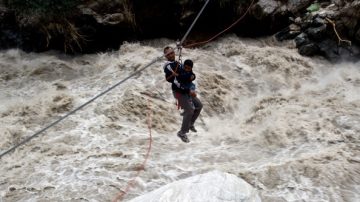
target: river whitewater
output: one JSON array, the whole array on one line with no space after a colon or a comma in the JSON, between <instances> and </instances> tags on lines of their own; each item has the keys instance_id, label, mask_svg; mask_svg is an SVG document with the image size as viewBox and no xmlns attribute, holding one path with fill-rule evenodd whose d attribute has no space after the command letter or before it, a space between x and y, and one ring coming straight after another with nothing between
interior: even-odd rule
<instances>
[{"instance_id":1,"label":"river whitewater","mask_svg":"<svg viewBox=\"0 0 360 202\"><path fill-rule=\"evenodd\" d=\"M299 55L292 42L280 43L271 38L255 39L245 39L230 35L197 49L183 49L183 59L193 59L198 97L205 106L195 126L199 132L189 134L190 144L183 143L176 135L181 123L181 117L172 95L169 83L165 81L162 67L166 59L158 62L19 148L0 159L0 202L21 201L111 201L134 179L134 185L124 197L124 202L175 181L214 170L230 173L243 179L256 189L262 201L276 202L289 201L319 202L323 201L350 202L360 201L360 62L347 62L331 63L321 58L310 58ZM89 55L69 56L55 52L37 53L26 53L16 49L0 51L0 154L12 146L84 103L161 55L164 47L175 43L167 38L136 43L125 43L116 51ZM151 116L152 149L144 170L137 176L149 146L149 136L148 121Z\"/></svg>"}]
</instances>

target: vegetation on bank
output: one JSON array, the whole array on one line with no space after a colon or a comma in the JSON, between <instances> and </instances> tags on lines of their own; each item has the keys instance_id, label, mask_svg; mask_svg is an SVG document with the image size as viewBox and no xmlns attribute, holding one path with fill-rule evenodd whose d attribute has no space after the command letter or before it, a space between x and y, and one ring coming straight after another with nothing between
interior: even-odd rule
<instances>
[{"instance_id":1,"label":"vegetation on bank","mask_svg":"<svg viewBox=\"0 0 360 202\"><path fill-rule=\"evenodd\" d=\"M37 28L38 32L44 35L45 41L45 46L48 47L53 38L59 39L60 38L64 41L63 48L65 52L74 50L74 47L81 48L80 44L83 39L83 37L79 34L77 29L73 23L69 19L74 16L74 12L77 7L81 2L81 0L5 0L5 5L9 8L14 11L18 25L20 29Z\"/></svg>"},{"instance_id":2,"label":"vegetation on bank","mask_svg":"<svg viewBox=\"0 0 360 202\"><path fill-rule=\"evenodd\" d=\"M30 15L36 15L40 17L44 17L44 19L63 17L65 17L72 12L81 1L82 0L7 0L7 6L12 9L14 9L17 13L21 14Z\"/></svg>"},{"instance_id":3,"label":"vegetation on bank","mask_svg":"<svg viewBox=\"0 0 360 202\"><path fill-rule=\"evenodd\" d=\"M25 40L35 38L39 41L33 44L37 50L45 50L50 48L61 49L66 52L82 52L82 47L86 47L86 44L97 39L87 35L89 31L93 36L98 33L105 32L104 29L100 30L98 28L102 26L108 26L110 30L116 30L122 25L126 24L135 29L136 26L134 14L132 10L132 5L129 0L2 0L3 4L15 14L15 23L18 28L19 33L26 34L20 37Z\"/></svg>"}]
</instances>

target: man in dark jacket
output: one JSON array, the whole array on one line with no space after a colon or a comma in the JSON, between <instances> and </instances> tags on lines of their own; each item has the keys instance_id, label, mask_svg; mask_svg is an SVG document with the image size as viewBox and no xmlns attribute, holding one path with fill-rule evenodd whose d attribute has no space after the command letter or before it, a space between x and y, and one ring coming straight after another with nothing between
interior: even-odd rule
<instances>
[{"instance_id":1,"label":"man in dark jacket","mask_svg":"<svg viewBox=\"0 0 360 202\"><path fill-rule=\"evenodd\" d=\"M190 91L190 85L187 85L188 81L187 80L188 78L183 77L183 73L184 69L182 64L181 64L175 60L175 54L174 50L170 47L165 47L164 52L165 56L168 60L164 66L165 77L168 82L172 83L172 89L174 97L176 98L180 107L184 110L182 123L180 131L176 135L181 138L182 141L188 143L189 141L187 134L190 130L196 132L194 124L199 115L201 111L203 106L200 100L196 96L195 91ZM196 79L195 78L195 73L194 76L192 80Z\"/></svg>"}]
</instances>

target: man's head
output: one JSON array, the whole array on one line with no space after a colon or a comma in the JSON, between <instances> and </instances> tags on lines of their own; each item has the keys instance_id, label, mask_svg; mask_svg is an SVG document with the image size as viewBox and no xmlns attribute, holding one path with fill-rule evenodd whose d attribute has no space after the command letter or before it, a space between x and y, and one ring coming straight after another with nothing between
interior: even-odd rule
<instances>
[{"instance_id":1,"label":"man's head","mask_svg":"<svg viewBox=\"0 0 360 202\"><path fill-rule=\"evenodd\" d=\"M165 47L164 50L164 54L166 58L170 61L175 61L175 53L173 49L174 48L169 47Z\"/></svg>"},{"instance_id":2,"label":"man's head","mask_svg":"<svg viewBox=\"0 0 360 202\"><path fill-rule=\"evenodd\" d=\"M189 59L188 59L184 61L184 70L187 71L192 71L193 65L193 61Z\"/></svg>"}]
</instances>

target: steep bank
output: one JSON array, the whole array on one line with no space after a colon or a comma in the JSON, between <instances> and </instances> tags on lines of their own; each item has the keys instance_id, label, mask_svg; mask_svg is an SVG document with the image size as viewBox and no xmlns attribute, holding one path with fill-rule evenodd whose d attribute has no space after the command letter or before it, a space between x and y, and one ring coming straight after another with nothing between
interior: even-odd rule
<instances>
[{"instance_id":1,"label":"steep bank","mask_svg":"<svg viewBox=\"0 0 360 202\"><path fill-rule=\"evenodd\" d=\"M125 41L140 41L146 39L165 37L175 39L181 38L202 6L204 2L199 0L171 1L164 0L153 2L136 0L132 1L126 0L92 0L84 1L76 0L56 1L52 4L44 4L44 0L32 0L25 3L18 0L1 0L0 5L0 48L18 47L28 51L43 51L51 49L56 49L69 52L81 52L86 53L102 51L110 49L117 49ZM314 2L310 0L288 0L284 1L268 0L245 0L241 1L230 0L226 1L211 1L190 36L189 41L203 40L225 28L241 16L249 8L249 12L246 17L231 30L240 36L255 37L270 35L285 29L297 18L303 18L308 15L307 9ZM345 39L352 41L352 52L336 52L337 46L337 40L331 25L324 22L325 28L317 32L317 37L321 36L320 42L316 37L310 38L309 42L303 44L313 47L312 51L305 51L299 46L299 53L307 55L323 55L333 59L342 54L357 56L360 39L359 6L359 0L349 1L337 0L322 1L318 4L324 9L331 5L331 11L325 15L336 23L339 34ZM305 33L308 16L299 26L304 28ZM321 44L325 40L327 47ZM291 38L287 36L279 39ZM329 49L335 54L330 54ZM293 38L297 36L292 33Z\"/></svg>"}]
</instances>

